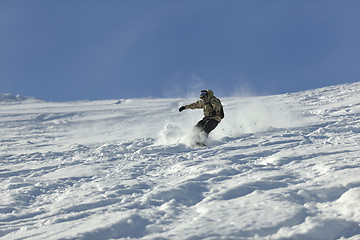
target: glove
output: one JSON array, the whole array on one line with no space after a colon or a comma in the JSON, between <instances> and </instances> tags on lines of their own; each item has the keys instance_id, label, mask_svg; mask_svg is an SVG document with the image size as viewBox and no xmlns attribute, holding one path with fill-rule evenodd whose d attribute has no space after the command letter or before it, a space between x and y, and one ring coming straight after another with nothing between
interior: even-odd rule
<instances>
[{"instance_id":1,"label":"glove","mask_svg":"<svg viewBox=\"0 0 360 240\"><path fill-rule=\"evenodd\" d=\"M212 117L216 116L216 111L214 110L210 113Z\"/></svg>"},{"instance_id":2,"label":"glove","mask_svg":"<svg viewBox=\"0 0 360 240\"><path fill-rule=\"evenodd\" d=\"M181 111L185 110L185 106L183 106L179 108L179 112L183 112Z\"/></svg>"}]
</instances>

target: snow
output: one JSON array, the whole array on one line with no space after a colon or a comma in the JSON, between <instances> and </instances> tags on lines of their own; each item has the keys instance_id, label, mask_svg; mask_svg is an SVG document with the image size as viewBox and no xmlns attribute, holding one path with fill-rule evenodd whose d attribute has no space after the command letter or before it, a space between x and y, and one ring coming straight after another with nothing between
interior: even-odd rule
<instances>
[{"instance_id":1,"label":"snow","mask_svg":"<svg viewBox=\"0 0 360 240\"><path fill-rule=\"evenodd\" d=\"M0 212L0 239L243 239L360 239L360 83L333 86L290 94L258 97L235 97L221 98L225 111L225 118L211 134L206 148L194 148L189 144L192 128L202 116L202 110L189 110L179 113L178 107L198 99L158 99L154 98L67 102L63 103L48 102L7 94L0 94L0 165L1 193Z\"/></svg>"}]
</instances>

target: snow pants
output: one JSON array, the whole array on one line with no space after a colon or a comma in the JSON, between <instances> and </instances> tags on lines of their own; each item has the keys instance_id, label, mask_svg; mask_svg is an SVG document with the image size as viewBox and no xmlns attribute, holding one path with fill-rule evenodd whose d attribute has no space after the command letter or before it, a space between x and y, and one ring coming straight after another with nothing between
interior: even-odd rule
<instances>
[{"instance_id":1,"label":"snow pants","mask_svg":"<svg viewBox=\"0 0 360 240\"><path fill-rule=\"evenodd\" d=\"M195 127L201 131L199 132L202 132L206 134L206 138L208 136L210 132L216 128L219 122L213 119L208 119L204 118L198 122Z\"/></svg>"}]
</instances>

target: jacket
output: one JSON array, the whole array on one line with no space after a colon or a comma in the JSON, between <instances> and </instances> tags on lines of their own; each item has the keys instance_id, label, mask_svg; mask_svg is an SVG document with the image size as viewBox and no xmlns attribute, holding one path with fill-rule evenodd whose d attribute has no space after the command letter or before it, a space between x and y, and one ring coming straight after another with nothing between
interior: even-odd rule
<instances>
[{"instance_id":1,"label":"jacket","mask_svg":"<svg viewBox=\"0 0 360 240\"><path fill-rule=\"evenodd\" d=\"M220 123L222 118L221 118L220 114L222 107L221 101L217 98L214 95L213 91L211 90L206 90L207 92L207 96L208 96L206 100L200 100L191 104L187 105L184 105L185 109L203 109L204 118L209 119L214 119ZM214 109L216 114L217 115L213 116L212 117L212 113Z\"/></svg>"}]
</instances>

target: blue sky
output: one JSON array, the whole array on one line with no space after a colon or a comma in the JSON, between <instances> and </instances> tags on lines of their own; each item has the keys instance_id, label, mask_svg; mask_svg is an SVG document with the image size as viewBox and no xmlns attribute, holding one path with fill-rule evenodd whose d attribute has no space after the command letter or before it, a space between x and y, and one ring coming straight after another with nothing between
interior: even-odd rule
<instances>
[{"instance_id":1,"label":"blue sky","mask_svg":"<svg viewBox=\"0 0 360 240\"><path fill-rule=\"evenodd\" d=\"M154 97L181 97L197 94L202 88L210 88L219 96L229 96L247 91L260 95L293 92L336 84L360 81L360 1L354 0L250 0L181 0L97 0L0 0L0 92L36 97L50 101L59 101Z\"/></svg>"}]
</instances>

